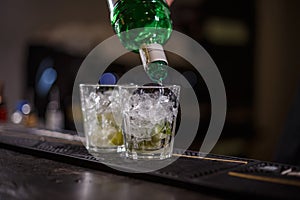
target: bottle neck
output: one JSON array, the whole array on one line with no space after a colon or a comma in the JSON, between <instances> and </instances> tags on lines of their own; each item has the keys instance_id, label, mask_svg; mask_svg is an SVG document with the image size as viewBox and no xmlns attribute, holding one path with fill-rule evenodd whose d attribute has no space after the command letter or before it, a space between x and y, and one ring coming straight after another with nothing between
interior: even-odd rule
<instances>
[{"instance_id":1,"label":"bottle neck","mask_svg":"<svg viewBox=\"0 0 300 200\"><path fill-rule=\"evenodd\" d=\"M157 44L148 44L150 45L143 44L139 50L140 55L143 65L145 71L151 80L152 80L158 83L162 84L162 81L166 78L167 74L167 68L168 62L162 46L163 45Z\"/></svg>"}]
</instances>

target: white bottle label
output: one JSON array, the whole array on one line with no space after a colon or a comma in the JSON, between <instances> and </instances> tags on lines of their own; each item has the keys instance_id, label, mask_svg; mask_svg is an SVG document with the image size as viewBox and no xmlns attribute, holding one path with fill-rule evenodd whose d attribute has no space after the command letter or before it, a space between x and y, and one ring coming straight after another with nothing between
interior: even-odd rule
<instances>
[{"instance_id":1,"label":"white bottle label","mask_svg":"<svg viewBox=\"0 0 300 200\"><path fill-rule=\"evenodd\" d=\"M145 43L144 46L143 44L139 50L140 56L145 70L147 71L148 69L148 64L157 61L163 61L167 63L168 65L168 62L163 49L162 45L158 44L151 44L147 45Z\"/></svg>"}]
</instances>

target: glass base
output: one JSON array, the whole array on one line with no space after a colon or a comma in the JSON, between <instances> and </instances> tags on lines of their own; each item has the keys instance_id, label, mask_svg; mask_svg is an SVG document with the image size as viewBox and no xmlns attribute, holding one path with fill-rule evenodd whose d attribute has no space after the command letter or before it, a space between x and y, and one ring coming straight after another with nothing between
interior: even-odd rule
<instances>
[{"instance_id":1,"label":"glass base","mask_svg":"<svg viewBox=\"0 0 300 200\"><path fill-rule=\"evenodd\" d=\"M107 147L99 147L91 146L87 146L86 149L87 149L89 153L93 154L106 153L120 153L125 151L125 150L124 146Z\"/></svg>"},{"instance_id":2,"label":"glass base","mask_svg":"<svg viewBox=\"0 0 300 200\"><path fill-rule=\"evenodd\" d=\"M147 151L140 152L142 151L136 151L132 150L134 151L126 151L125 154L126 157L131 159L138 160L163 160L172 157L172 151L168 151L168 152L161 150L158 151L160 152L155 151L145 152Z\"/></svg>"}]
</instances>

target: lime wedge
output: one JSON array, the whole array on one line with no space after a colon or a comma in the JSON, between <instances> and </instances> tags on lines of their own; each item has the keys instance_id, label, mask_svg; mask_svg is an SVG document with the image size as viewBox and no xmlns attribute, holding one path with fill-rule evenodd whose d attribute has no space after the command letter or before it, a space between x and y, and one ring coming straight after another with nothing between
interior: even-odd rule
<instances>
[{"instance_id":1,"label":"lime wedge","mask_svg":"<svg viewBox=\"0 0 300 200\"><path fill-rule=\"evenodd\" d=\"M110 141L111 144L116 145L122 145L123 143L123 136L121 130L120 130L114 134Z\"/></svg>"},{"instance_id":2,"label":"lime wedge","mask_svg":"<svg viewBox=\"0 0 300 200\"><path fill-rule=\"evenodd\" d=\"M159 137L160 135L161 134L166 134L171 135L172 133L171 126L169 122L165 122L167 123L161 124L156 125L152 131L152 136L158 135Z\"/></svg>"},{"instance_id":3,"label":"lime wedge","mask_svg":"<svg viewBox=\"0 0 300 200\"><path fill-rule=\"evenodd\" d=\"M164 133L170 135L172 134L172 131L170 123L166 123Z\"/></svg>"}]
</instances>

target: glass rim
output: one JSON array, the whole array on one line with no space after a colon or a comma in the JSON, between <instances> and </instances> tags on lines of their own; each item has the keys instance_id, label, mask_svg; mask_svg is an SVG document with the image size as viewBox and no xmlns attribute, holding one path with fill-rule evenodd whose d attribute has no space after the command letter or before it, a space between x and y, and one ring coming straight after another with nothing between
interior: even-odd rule
<instances>
[{"instance_id":1,"label":"glass rim","mask_svg":"<svg viewBox=\"0 0 300 200\"><path fill-rule=\"evenodd\" d=\"M79 87L118 87L118 85L106 84L98 84L86 83L83 83L79 84Z\"/></svg>"},{"instance_id":2,"label":"glass rim","mask_svg":"<svg viewBox=\"0 0 300 200\"><path fill-rule=\"evenodd\" d=\"M179 85L175 85L175 84L173 85L118 85L119 88L129 88L127 89L134 88L143 88L141 89L146 88L144 89L151 88L156 88L160 89L167 88L176 88L180 89L182 87Z\"/></svg>"},{"instance_id":3,"label":"glass rim","mask_svg":"<svg viewBox=\"0 0 300 200\"><path fill-rule=\"evenodd\" d=\"M86 83L83 83L79 84L79 87L111 87L128 88L158 88L179 88L180 90L181 86L179 85L174 85L176 84L170 85L139 85L133 84L135 85L129 84L114 84L116 85L108 84L98 84Z\"/></svg>"}]
</instances>

